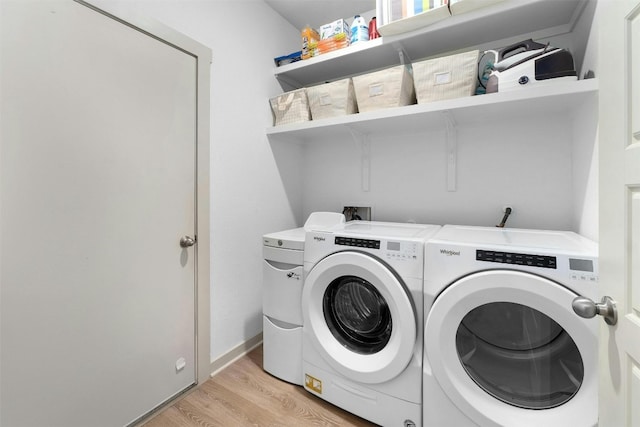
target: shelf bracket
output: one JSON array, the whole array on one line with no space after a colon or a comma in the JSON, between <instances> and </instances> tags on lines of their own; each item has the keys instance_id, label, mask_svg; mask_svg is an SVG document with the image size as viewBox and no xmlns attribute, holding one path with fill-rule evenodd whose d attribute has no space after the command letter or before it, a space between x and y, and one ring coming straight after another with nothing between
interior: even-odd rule
<instances>
[{"instance_id":1,"label":"shelf bracket","mask_svg":"<svg viewBox=\"0 0 640 427\"><path fill-rule=\"evenodd\" d=\"M276 77L280 85L283 89L283 90L288 91L299 89L303 87L303 85L299 82L285 75L281 74L277 74Z\"/></svg>"},{"instance_id":2,"label":"shelf bracket","mask_svg":"<svg viewBox=\"0 0 640 427\"><path fill-rule=\"evenodd\" d=\"M359 131L349 126L346 126L351 134L354 141L356 142L360 149L361 159L361 188L363 192L370 192L370 144L369 135Z\"/></svg>"},{"instance_id":3,"label":"shelf bracket","mask_svg":"<svg viewBox=\"0 0 640 427\"><path fill-rule=\"evenodd\" d=\"M458 142L457 129L457 125L452 113L445 109L442 113L445 124L447 151L447 191L452 192L457 191L457 148Z\"/></svg>"},{"instance_id":4,"label":"shelf bracket","mask_svg":"<svg viewBox=\"0 0 640 427\"><path fill-rule=\"evenodd\" d=\"M400 42L396 42L392 44L392 45L398 54L400 64L403 65L411 64L411 59L401 43Z\"/></svg>"}]
</instances>

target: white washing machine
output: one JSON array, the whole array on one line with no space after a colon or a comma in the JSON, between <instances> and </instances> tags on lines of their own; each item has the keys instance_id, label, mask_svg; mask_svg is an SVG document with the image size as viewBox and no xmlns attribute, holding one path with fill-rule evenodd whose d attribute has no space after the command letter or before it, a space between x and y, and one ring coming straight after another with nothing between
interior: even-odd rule
<instances>
[{"instance_id":1,"label":"white washing machine","mask_svg":"<svg viewBox=\"0 0 640 427\"><path fill-rule=\"evenodd\" d=\"M564 232L455 226L446 225L425 247L425 347L423 371L424 425L441 427L488 426L593 426L597 424L598 393L598 320L581 318L573 312L572 301L580 295L596 300L598 275L596 244L574 233Z\"/></svg>"},{"instance_id":2,"label":"white washing machine","mask_svg":"<svg viewBox=\"0 0 640 427\"><path fill-rule=\"evenodd\" d=\"M304 388L317 396L363 418L384 426L422 426L422 347L423 255L425 241L438 230L440 226L359 221L353 221L329 231L306 232L304 255L305 281L302 298L303 324L303 360Z\"/></svg>"}]
</instances>

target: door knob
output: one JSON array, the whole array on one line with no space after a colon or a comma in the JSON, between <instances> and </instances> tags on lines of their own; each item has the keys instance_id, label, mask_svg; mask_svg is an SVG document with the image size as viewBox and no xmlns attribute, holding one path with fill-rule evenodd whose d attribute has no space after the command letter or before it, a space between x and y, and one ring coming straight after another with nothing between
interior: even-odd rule
<instances>
[{"instance_id":1,"label":"door knob","mask_svg":"<svg viewBox=\"0 0 640 427\"><path fill-rule=\"evenodd\" d=\"M196 241L196 239L189 236L183 236L180 240L180 246L183 248L187 248L192 246L195 245Z\"/></svg>"},{"instance_id":2,"label":"door knob","mask_svg":"<svg viewBox=\"0 0 640 427\"><path fill-rule=\"evenodd\" d=\"M597 315L603 316L606 323L610 325L615 325L617 322L617 310L615 302L610 296L604 296L599 304L585 297L576 297L572 302L572 308L577 315L584 318L591 318Z\"/></svg>"}]
</instances>

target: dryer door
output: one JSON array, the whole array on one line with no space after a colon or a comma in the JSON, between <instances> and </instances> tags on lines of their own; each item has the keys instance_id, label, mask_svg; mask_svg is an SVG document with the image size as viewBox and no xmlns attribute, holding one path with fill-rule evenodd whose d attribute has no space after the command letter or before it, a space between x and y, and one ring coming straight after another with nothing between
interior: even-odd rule
<instances>
[{"instance_id":1,"label":"dryer door","mask_svg":"<svg viewBox=\"0 0 640 427\"><path fill-rule=\"evenodd\" d=\"M383 262L365 253L346 251L330 255L317 263L305 279L302 303L304 327L310 336L315 348L334 369L353 380L364 383L380 383L394 378L406 368L412 356L417 336L417 322L415 308L408 291L399 277Z\"/></svg>"},{"instance_id":2,"label":"dryer door","mask_svg":"<svg viewBox=\"0 0 640 427\"><path fill-rule=\"evenodd\" d=\"M492 270L469 275L451 284L436 300L429 313L425 328L425 363L430 365L433 373L449 398L463 413L483 426L504 425L570 425L591 426L597 422L597 326L592 320L582 319L572 312L571 303L576 294L557 283L535 275L511 270Z\"/></svg>"}]
</instances>

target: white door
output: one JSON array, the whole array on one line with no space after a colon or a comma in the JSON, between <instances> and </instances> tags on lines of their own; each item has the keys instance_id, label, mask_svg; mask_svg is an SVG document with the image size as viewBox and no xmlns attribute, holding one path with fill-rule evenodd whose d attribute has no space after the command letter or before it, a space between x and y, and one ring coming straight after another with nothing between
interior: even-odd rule
<instances>
[{"instance_id":1,"label":"white door","mask_svg":"<svg viewBox=\"0 0 640 427\"><path fill-rule=\"evenodd\" d=\"M602 295L610 295L617 303L619 321L614 327L601 322L600 347L600 427L640 426L640 134L640 2L636 0L600 1L599 26L600 39L599 48L599 89L600 211L600 283Z\"/></svg>"},{"instance_id":2,"label":"white door","mask_svg":"<svg viewBox=\"0 0 640 427\"><path fill-rule=\"evenodd\" d=\"M2 1L2 34L0 182L1 258L1 426L124 426L195 382L194 248L182 248L178 242L183 235L195 236L196 60L193 56L84 5L71 1Z\"/></svg>"}]
</instances>

